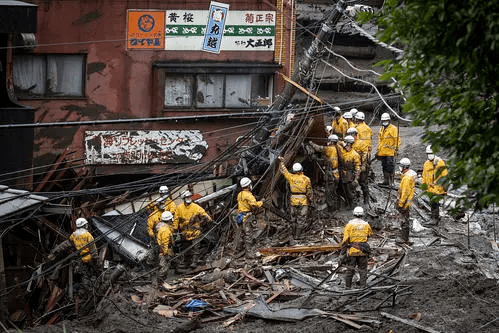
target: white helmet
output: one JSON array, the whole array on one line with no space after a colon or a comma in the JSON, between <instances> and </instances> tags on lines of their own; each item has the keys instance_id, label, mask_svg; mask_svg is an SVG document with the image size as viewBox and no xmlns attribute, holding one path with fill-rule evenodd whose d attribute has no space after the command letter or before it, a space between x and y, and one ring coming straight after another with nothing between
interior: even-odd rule
<instances>
[{"instance_id":1,"label":"white helmet","mask_svg":"<svg viewBox=\"0 0 499 333\"><path fill-rule=\"evenodd\" d=\"M357 135L358 134L358 130L356 128L352 127L351 127L347 130L346 134L349 135L355 135L353 134Z\"/></svg>"},{"instance_id":2,"label":"white helmet","mask_svg":"<svg viewBox=\"0 0 499 333\"><path fill-rule=\"evenodd\" d=\"M344 138L344 142L347 144L353 144L355 140L352 136L349 135Z\"/></svg>"},{"instance_id":3,"label":"white helmet","mask_svg":"<svg viewBox=\"0 0 499 333\"><path fill-rule=\"evenodd\" d=\"M364 113L359 111L359 112L356 113L355 116L356 119L364 121L365 120L365 116Z\"/></svg>"},{"instance_id":4,"label":"white helmet","mask_svg":"<svg viewBox=\"0 0 499 333\"><path fill-rule=\"evenodd\" d=\"M241 188L244 188L250 185L251 183L251 179L247 177L245 177L240 180L240 184Z\"/></svg>"},{"instance_id":5,"label":"white helmet","mask_svg":"<svg viewBox=\"0 0 499 333\"><path fill-rule=\"evenodd\" d=\"M359 217L364 215L364 209L362 207L358 206L354 208L353 213L354 216L358 216Z\"/></svg>"},{"instance_id":6,"label":"white helmet","mask_svg":"<svg viewBox=\"0 0 499 333\"><path fill-rule=\"evenodd\" d=\"M293 172L299 172L303 171L303 168L301 164L297 162L298 163L294 163L292 167Z\"/></svg>"},{"instance_id":7,"label":"white helmet","mask_svg":"<svg viewBox=\"0 0 499 333\"><path fill-rule=\"evenodd\" d=\"M352 114L350 112L346 112L343 114L343 118L346 119L352 119Z\"/></svg>"},{"instance_id":8,"label":"white helmet","mask_svg":"<svg viewBox=\"0 0 499 333\"><path fill-rule=\"evenodd\" d=\"M383 113L381 116L381 121L389 120L391 119L389 114L387 113Z\"/></svg>"},{"instance_id":9,"label":"white helmet","mask_svg":"<svg viewBox=\"0 0 499 333\"><path fill-rule=\"evenodd\" d=\"M352 108L350 111L350 113L351 113L354 118L355 116L358 111L356 108Z\"/></svg>"},{"instance_id":10,"label":"white helmet","mask_svg":"<svg viewBox=\"0 0 499 333\"><path fill-rule=\"evenodd\" d=\"M433 150L431 146L432 145L428 145L426 148L426 154L433 154Z\"/></svg>"},{"instance_id":11,"label":"white helmet","mask_svg":"<svg viewBox=\"0 0 499 333\"><path fill-rule=\"evenodd\" d=\"M181 195L181 199L190 198L192 195L193 194L189 191L188 190L184 191Z\"/></svg>"},{"instance_id":12,"label":"white helmet","mask_svg":"<svg viewBox=\"0 0 499 333\"><path fill-rule=\"evenodd\" d=\"M81 217L77 219L75 223L76 227L79 228L83 227L84 225L88 224L88 221L84 218Z\"/></svg>"},{"instance_id":13,"label":"white helmet","mask_svg":"<svg viewBox=\"0 0 499 333\"><path fill-rule=\"evenodd\" d=\"M328 133L332 130L332 126L328 125L326 127L326 132Z\"/></svg>"},{"instance_id":14,"label":"white helmet","mask_svg":"<svg viewBox=\"0 0 499 333\"><path fill-rule=\"evenodd\" d=\"M164 211L161 216L161 221L165 222L169 222L173 221L174 217L172 213L169 211Z\"/></svg>"},{"instance_id":15,"label":"white helmet","mask_svg":"<svg viewBox=\"0 0 499 333\"><path fill-rule=\"evenodd\" d=\"M402 158L399 163L401 166L405 167L409 167L411 164L410 160L407 158Z\"/></svg>"},{"instance_id":16,"label":"white helmet","mask_svg":"<svg viewBox=\"0 0 499 333\"><path fill-rule=\"evenodd\" d=\"M333 109L334 111L339 113L341 110L338 106L334 106Z\"/></svg>"},{"instance_id":17,"label":"white helmet","mask_svg":"<svg viewBox=\"0 0 499 333\"><path fill-rule=\"evenodd\" d=\"M164 186L160 186L159 190L159 194L162 195L168 194L169 189L168 188L167 186L163 185Z\"/></svg>"},{"instance_id":18,"label":"white helmet","mask_svg":"<svg viewBox=\"0 0 499 333\"><path fill-rule=\"evenodd\" d=\"M331 134L333 135L329 135L328 138L328 142L338 142L339 140L338 136L335 134Z\"/></svg>"}]
</instances>

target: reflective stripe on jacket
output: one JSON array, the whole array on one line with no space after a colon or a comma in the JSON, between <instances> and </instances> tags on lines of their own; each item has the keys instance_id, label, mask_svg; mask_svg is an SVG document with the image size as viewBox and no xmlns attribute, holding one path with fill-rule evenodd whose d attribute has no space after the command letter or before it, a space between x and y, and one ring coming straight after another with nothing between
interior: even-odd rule
<instances>
[{"instance_id":1,"label":"reflective stripe on jacket","mask_svg":"<svg viewBox=\"0 0 499 333\"><path fill-rule=\"evenodd\" d=\"M397 128L393 124L389 124L387 127L381 126L379 132L378 137L377 156L395 156L395 150L400 148L401 142L398 132Z\"/></svg>"},{"instance_id":2,"label":"reflective stripe on jacket","mask_svg":"<svg viewBox=\"0 0 499 333\"><path fill-rule=\"evenodd\" d=\"M372 230L369 224L365 221L359 218L354 218L348 222L344 229L343 243L347 242L351 243L362 242L367 242L368 237L372 235ZM353 247L350 247L348 255L351 256L366 256L363 252Z\"/></svg>"},{"instance_id":3,"label":"reflective stripe on jacket","mask_svg":"<svg viewBox=\"0 0 499 333\"><path fill-rule=\"evenodd\" d=\"M410 169L403 174L402 178L398 192L398 201L397 203L399 207L406 209L410 208L414 195L414 190L417 173Z\"/></svg>"},{"instance_id":4,"label":"reflective stripe on jacket","mask_svg":"<svg viewBox=\"0 0 499 333\"><path fill-rule=\"evenodd\" d=\"M427 160L424 164L422 175L422 183L428 185L427 191L439 195L447 193L442 186L436 183L438 180L448 175L448 172L444 161L440 157L435 156L433 160Z\"/></svg>"}]
</instances>

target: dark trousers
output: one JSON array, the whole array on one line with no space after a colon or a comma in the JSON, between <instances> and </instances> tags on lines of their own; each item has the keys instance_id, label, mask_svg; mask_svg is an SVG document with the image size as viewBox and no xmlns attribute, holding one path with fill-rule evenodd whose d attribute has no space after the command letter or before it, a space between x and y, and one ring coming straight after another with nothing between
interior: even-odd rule
<instances>
[{"instance_id":1,"label":"dark trousers","mask_svg":"<svg viewBox=\"0 0 499 333\"><path fill-rule=\"evenodd\" d=\"M385 173L393 174L395 170L395 161L394 156L380 156L381 160L383 173L387 172Z\"/></svg>"},{"instance_id":2,"label":"dark trousers","mask_svg":"<svg viewBox=\"0 0 499 333\"><path fill-rule=\"evenodd\" d=\"M349 256L347 259L347 270L345 274L345 285L347 289L351 288L352 281L355 271L356 266L360 276L360 281L359 281L361 288L365 288L367 280L367 268L368 260L367 256Z\"/></svg>"}]
</instances>

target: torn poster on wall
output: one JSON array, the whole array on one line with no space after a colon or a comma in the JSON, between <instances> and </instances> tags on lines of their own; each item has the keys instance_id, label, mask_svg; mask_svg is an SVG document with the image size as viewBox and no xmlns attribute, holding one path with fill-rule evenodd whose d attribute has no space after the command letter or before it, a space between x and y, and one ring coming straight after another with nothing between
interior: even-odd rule
<instances>
[{"instance_id":1,"label":"torn poster on wall","mask_svg":"<svg viewBox=\"0 0 499 333\"><path fill-rule=\"evenodd\" d=\"M115 131L86 131L85 136L86 164L151 164L184 163L195 162L201 159L204 155L208 147L208 143L204 139L199 130L166 130L160 131L122 130Z\"/></svg>"}]
</instances>

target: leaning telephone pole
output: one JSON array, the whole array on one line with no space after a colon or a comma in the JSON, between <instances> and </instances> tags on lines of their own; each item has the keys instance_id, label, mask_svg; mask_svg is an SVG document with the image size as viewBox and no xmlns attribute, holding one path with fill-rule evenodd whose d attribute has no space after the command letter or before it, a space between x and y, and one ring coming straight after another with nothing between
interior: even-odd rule
<instances>
[{"instance_id":1,"label":"leaning telephone pole","mask_svg":"<svg viewBox=\"0 0 499 333\"><path fill-rule=\"evenodd\" d=\"M325 47L324 45L330 41L333 34L334 28L343 14L346 7L346 4L344 0L339 0L333 9L327 12L323 21L321 29L317 34L311 45L305 52L304 58L300 60L298 67L293 74L291 80L302 86L309 73L314 61L320 56ZM270 108L270 111L278 111L282 110L286 107L296 91L297 87L287 82L285 87L280 95L277 96L275 101Z\"/></svg>"}]
</instances>

